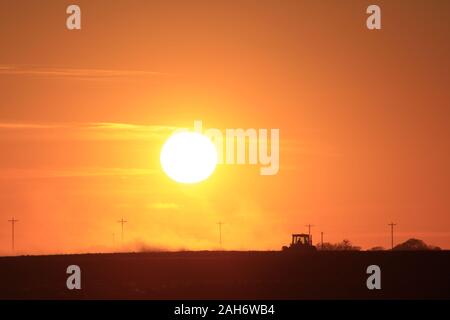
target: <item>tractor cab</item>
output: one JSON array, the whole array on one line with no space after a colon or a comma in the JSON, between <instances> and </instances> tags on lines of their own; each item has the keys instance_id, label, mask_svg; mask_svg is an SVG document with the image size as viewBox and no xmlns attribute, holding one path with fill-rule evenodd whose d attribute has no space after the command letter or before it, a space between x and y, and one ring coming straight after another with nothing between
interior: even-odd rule
<instances>
[{"instance_id":1,"label":"tractor cab","mask_svg":"<svg viewBox=\"0 0 450 320\"><path fill-rule=\"evenodd\" d=\"M295 246L310 245L311 243L311 237L307 234L294 234L293 233L292 238L291 246Z\"/></svg>"},{"instance_id":2,"label":"tractor cab","mask_svg":"<svg viewBox=\"0 0 450 320\"><path fill-rule=\"evenodd\" d=\"M282 247L283 251L287 250L304 251L315 251L316 247L312 245L312 236L307 234L292 234L292 241L289 247L285 246Z\"/></svg>"}]
</instances>

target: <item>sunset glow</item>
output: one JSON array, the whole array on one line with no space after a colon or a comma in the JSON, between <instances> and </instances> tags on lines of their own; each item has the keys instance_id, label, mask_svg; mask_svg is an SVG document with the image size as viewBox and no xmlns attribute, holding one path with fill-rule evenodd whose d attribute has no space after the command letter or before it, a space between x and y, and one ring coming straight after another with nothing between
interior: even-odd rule
<instances>
[{"instance_id":1,"label":"sunset glow","mask_svg":"<svg viewBox=\"0 0 450 320\"><path fill-rule=\"evenodd\" d=\"M293 233L307 233L309 223L315 245L323 234L324 242L337 243L346 238L366 250L376 246L391 248L391 222L395 223L395 244L416 238L443 248L450 248L450 76L449 1L381 1L383 29L368 30L366 23L368 2L361 1L265 1L139 1L119 0L80 1L82 29L67 30L66 23L68 1L7 1L0 1L0 213L0 255L161 250L280 250ZM228 131L253 128L253 151L248 148L238 156L239 141L229 148ZM213 127L223 138L222 154L217 154L206 133ZM19 220L15 225L15 252L11 251L11 218ZM194 133L196 120L202 123L202 133ZM127 220L121 242L121 225L116 221ZM227 150L235 150L232 161L227 161ZM175 134L181 128L190 128L191 133Z\"/></svg>"},{"instance_id":2,"label":"sunset glow","mask_svg":"<svg viewBox=\"0 0 450 320\"><path fill-rule=\"evenodd\" d=\"M175 181L182 183L196 183L204 180L210 176L216 167L217 161L217 152L213 143L205 136L198 133L190 132L181 132L173 135L167 140L162 149L160 158L162 167L166 174Z\"/></svg>"}]
</instances>

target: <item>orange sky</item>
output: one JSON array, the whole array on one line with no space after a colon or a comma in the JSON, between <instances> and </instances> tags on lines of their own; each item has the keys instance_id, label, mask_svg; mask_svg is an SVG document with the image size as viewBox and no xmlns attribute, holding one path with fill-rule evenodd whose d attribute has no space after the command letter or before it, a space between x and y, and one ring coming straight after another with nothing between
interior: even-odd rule
<instances>
[{"instance_id":1,"label":"orange sky","mask_svg":"<svg viewBox=\"0 0 450 320\"><path fill-rule=\"evenodd\" d=\"M365 25L367 1L255 1L183 1L29 1L4 0L0 1L0 254L10 254L10 216L18 218L16 252L30 254L113 250L113 232L119 242L120 226L116 221L123 216L129 221L125 226L126 248L211 249L218 248L218 221L222 221L225 249L278 249L290 240L290 232L306 232L305 224L312 223L315 243L323 230L326 241L336 242L346 238L365 248L390 245L388 222L397 221L396 242L415 237L445 248L450 248L450 176L449 35L450 3L445 1L375 1L382 9L382 31L369 31ZM159 166L159 149L175 127L192 127L194 120L201 120L207 128L280 128L280 170L277 176L259 176L259 166L219 166L211 178L197 185L182 185L168 179ZM65 8L76 2L82 9L82 31L67 31Z\"/></svg>"}]
</instances>

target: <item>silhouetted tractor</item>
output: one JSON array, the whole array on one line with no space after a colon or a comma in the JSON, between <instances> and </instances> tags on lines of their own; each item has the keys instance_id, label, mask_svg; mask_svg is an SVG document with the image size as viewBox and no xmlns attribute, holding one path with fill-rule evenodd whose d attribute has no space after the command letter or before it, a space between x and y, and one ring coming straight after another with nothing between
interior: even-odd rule
<instances>
[{"instance_id":1,"label":"silhouetted tractor","mask_svg":"<svg viewBox=\"0 0 450 320\"><path fill-rule=\"evenodd\" d=\"M307 234L292 234L292 241L290 245L288 246L283 246L282 249L283 251L302 252L313 252L317 250L315 246L312 245L312 236L311 236Z\"/></svg>"}]
</instances>

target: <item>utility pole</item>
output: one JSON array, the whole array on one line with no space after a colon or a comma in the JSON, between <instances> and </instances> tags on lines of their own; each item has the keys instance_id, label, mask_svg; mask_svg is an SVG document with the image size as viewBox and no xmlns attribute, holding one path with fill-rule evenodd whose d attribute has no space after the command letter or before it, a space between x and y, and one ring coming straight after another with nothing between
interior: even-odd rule
<instances>
[{"instance_id":1,"label":"utility pole","mask_svg":"<svg viewBox=\"0 0 450 320\"><path fill-rule=\"evenodd\" d=\"M224 224L223 222L219 222L217 223L219 226L219 240L220 248L222 248L222 233L221 228L222 230L222 225Z\"/></svg>"},{"instance_id":2,"label":"utility pole","mask_svg":"<svg viewBox=\"0 0 450 320\"><path fill-rule=\"evenodd\" d=\"M12 228L12 250L14 253L15 247L15 223L19 221L13 217L12 218L11 220L8 220L8 222L11 222Z\"/></svg>"},{"instance_id":3,"label":"utility pole","mask_svg":"<svg viewBox=\"0 0 450 320\"><path fill-rule=\"evenodd\" d=\"M126 221L122 218L122 219L117 222L120 223L121 223L121 240L123 244L124 236L124 224L128 222Z\"/></svg>"},{"instance_id":4,"label":"utility pole","mask_svg":"<svg viewBox=\"0 0 450 320\"><path fill-rule=\"evenodd\" d=\"M321 232L321 249L323 249L323 232Z\"/></svg>"},{"instance_id":5,"label":"utility pole","mask_svg":"<svg viewBox=\"0 0 450 320\"><path fill-rule=\"evenodd\" d=\"M394 226L396 226L396 224L392 222L389 224L388 224L391 228L391 251L394 247Z\"/></svg>"},{"instance_id":6,"label":"utility pole","mask_svg":"<svg viewBox=\"0 0 450 320\"><path fill-rule=\"evenodd\" d=\"M309 224L305 226L308 227L308 232L309 240L310 244L312 244L311 233L311 227L314 227L314 225Z\"/></svg>"}]
</instances>

